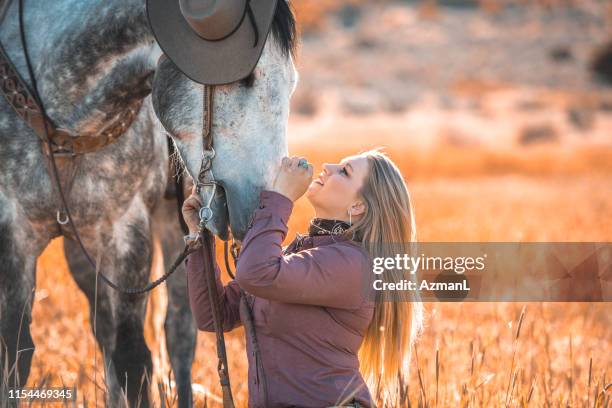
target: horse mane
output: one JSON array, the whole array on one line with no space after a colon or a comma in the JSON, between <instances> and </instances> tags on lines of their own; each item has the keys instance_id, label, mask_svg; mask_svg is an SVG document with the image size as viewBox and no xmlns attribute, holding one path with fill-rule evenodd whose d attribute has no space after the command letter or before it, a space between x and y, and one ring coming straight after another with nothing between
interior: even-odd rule
<instances>
[{"instance_id":1,"label":"horse mane","mask_svg":"<svg viewBox=\"0 0 612 408\"><path fill-rule=\"evenodd\" d=\"M271 28L273 36L286 56L294 55L297 44L296 23L294 14L289 0L278 0L276 9Z\"/></svg>"}]
</instances>

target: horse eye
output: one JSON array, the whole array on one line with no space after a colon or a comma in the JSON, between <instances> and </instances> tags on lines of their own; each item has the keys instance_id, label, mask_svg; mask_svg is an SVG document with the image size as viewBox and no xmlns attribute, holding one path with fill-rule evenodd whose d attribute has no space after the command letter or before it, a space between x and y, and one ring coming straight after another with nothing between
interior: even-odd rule
<instances>
[{"instance_id":1,"label":"horse eye","mask_svg":"<svg viewBox=\"0 0 612 408\"><path fill-rule=\"evenodd\" d=\"M255 76L254 72L251 72L248 76L244 78L240 81L241 85L245 87L250 88L254 85L255 77Z\"/></svg>"}]
</instances>

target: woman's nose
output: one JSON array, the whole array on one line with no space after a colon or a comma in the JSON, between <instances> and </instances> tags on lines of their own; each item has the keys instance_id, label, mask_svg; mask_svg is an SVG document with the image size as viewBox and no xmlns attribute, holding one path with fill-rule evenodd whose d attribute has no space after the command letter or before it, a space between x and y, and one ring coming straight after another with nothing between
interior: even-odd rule
<instances>
[{"instance_id":1,"label":"woman's nose","mask_svg":"<svg viewBox=\"0 0 612 408\"><path fill-rule=\"evenodd\" d=\"M328 163L324 163L323 166L323 171L325 175L326 175L330 173L333 166L334 165L332 165Z\"/></svg>"}]
</instances>

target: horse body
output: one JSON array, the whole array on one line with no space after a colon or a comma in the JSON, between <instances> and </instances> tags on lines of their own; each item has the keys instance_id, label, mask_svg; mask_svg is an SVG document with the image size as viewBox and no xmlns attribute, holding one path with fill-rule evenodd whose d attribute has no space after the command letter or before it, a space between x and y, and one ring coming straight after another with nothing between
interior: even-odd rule
<instances>
[{"instance_id":1,"label":"horse body","mask_svg":"<svg viewBox=\"0 0 612 408\"><path fill-rule=\"evenodd\" d=\"M26 1L25 22L27 43L41 97L48 115L56 125L77 134L99 130L138 99L143 99L150 91L151 78L160 52L149 31L143 1L93 1L67 0L56 2ZM164 238L182 242L175 213L169 218L166 206L176 211L176 204L163 202L168 176L167 141L153 111L150 98L146 98L132 124L117 141L96 152L58 161L69 207L84 244L90 254L99 262L100 271L123 287L142 287L149 281L153 251L152 238L155 229L165 230ZM30 331L36 260L49 241L61 234L55 215L62 206L53 186L39 139L4 100L0 98L0 336L4 343L9 371L14 368L5 379L0 369L0 386L25 386L34 349ZM65 251L74 279L90 301L91 324L104 355L109 406L119 406L122 385L130 403L140 399L145 407L148 402L146 385L140 386L144 375L151 375L151 355L144 341L143 326L147 298L143 296L125 296L100 283L97 289L97 319L94 324L95 271L86 261L69 229L64 227ZM195 329L187 302L183 271L169 281L169 305L166 325L169 350L183 407L190 404L190 370L195 344ZM19 34L17 1L12 1L0 29L0 40L22 77L29 82ZM178 252L177 244L162 242L167 265ZM154 222L154 211L164 215Z\"/></svg>"}]
</instances>

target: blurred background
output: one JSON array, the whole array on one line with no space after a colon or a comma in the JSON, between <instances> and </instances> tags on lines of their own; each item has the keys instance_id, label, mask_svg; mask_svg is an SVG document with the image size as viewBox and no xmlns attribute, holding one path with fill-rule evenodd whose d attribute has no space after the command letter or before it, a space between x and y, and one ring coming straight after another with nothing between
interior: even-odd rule
<instances>
[{"instance_id":1,"label":"blurred background","mask_svg":"<svg viewBox=\"0 0 612 408\"><path fill-rule=\"evenodd\" d=\"M307 156L319 173L322 162L338 162L342 157L381 145L402 170L411 192L420 241L612 241L612 2L604 0L430 0L414 1L302 0L294 3L302 39L295 61L301 79L293 98L289 130L290 154ZM612 399L612 309L609 303L589 304L452 304L430 303L426 305L426 328L417 346L401 405L438 407L609 406ZM80 405L94 406L96 392L100 407L103 390L101 359L89 327L87 303L66 271L60 241L54 241L40 259L34 311L33 337L37 347L29 384L78 384ZM151 297L146 336L155 359L156 376L167 407L175 398L164 347L163 326L165 291L162 287ZM213 335L200 332L193 378L198 405L220 406ZM239 406L247 406L246 361L242 329L228 335L230 374ZM305 230L313 212L305 201L298 201L291 219L289 238ZM612 270L599 276L607 282L612 281ZM97 356L97 372L94 368L94 352Z\"/></svg>"}]
</instances>

